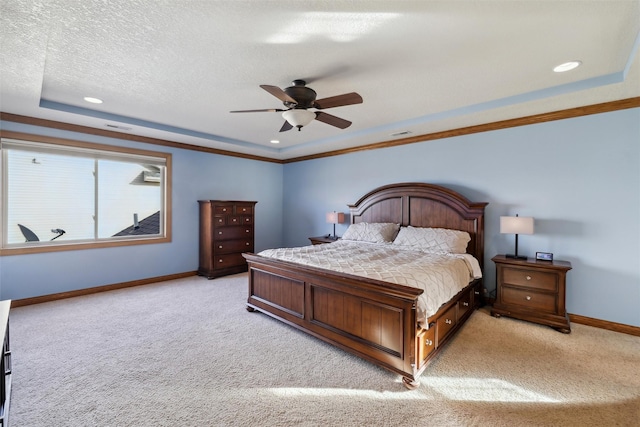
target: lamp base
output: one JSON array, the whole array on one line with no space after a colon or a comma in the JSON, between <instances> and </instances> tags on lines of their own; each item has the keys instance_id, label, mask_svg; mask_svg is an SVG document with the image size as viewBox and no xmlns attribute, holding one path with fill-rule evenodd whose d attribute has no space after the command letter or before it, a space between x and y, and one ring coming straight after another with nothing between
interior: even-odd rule
<instances>
[{"instance_id":1,"label":"lamp base","mask_svg":"<svg viewBox=\"0 0 640 427\"><path fill-rule=\"evenodd\" d=\"M505 257L510 259L514 259L525 260L529 258L526 256L510 254L506 254Z\"/></svg>"}]
</instances>

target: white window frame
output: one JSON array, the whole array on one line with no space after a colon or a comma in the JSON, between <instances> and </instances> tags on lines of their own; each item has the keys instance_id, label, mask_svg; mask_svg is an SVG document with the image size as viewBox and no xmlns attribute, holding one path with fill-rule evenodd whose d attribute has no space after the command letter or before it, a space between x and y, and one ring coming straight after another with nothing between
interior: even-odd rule
<instances>
[{"instance_id":1,"label":"white window frame","mask_svg":"<svg viewBox=\"0 0 640 427\"><path fill-rule=\"evenodd\" d=\"M171 153L166 153L100 144L81 141L6 131L0 131L0 187L2 194L0 201L0 256L74 250L147 244L166 243L171 242L171 192L172 158ZM6 239L8 210L6 184L7 180L5 146L17 146L19 145L30 148L36 147L69 153L77 153L89 157L142 162L152 159L160 163L164 162L164 183L161 196L162 200L161 215L162 224L160 234L154 235L121 236L105 238L69 241L59 239L52 241L31 242L7 244Z\"/></svg>"}]
</instances>

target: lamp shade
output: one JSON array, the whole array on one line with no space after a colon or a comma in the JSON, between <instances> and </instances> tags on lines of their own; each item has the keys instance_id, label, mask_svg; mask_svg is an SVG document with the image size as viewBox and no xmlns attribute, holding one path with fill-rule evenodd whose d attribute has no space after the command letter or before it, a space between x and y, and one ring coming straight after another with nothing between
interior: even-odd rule
<instances>
[{"instance_id":1,"label":"lamp shade","mask_svg":"<svg viewBox=\"0 0 640 427\"><path fill-rule=\"evenodd\" d=\"M326 214L326 222L329 223L336 224L343 223L345 217L344 213L340 212L337 212L333 211L335 212L330 212Z\"/></svg>"},{"instance_id":2,"label":"lamp shade","mask_svg":"<svg viewBox=\"0 0 640 427\"><path fill-rule=\"evenodd\" d=\"M316 116L313 112L303 109L291 109L282 113L283 118L290 124L295 127L299 129L304 126L308 125Z\"/></svg>"},{"instance_id":3,"label":"lamp shade","mask_svg":"<svg viewBox=\"0 0 640 427\"><path fill-rule=\"evenodd\" d=\"M534 234L534 217L504 216L500 216L500 233L505 234Z\"/></svg>"}]
</instances>

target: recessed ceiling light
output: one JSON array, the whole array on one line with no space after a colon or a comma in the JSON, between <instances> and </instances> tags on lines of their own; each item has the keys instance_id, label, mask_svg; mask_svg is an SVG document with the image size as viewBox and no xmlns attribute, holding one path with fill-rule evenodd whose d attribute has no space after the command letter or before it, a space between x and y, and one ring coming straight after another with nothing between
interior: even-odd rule
<instances>
[{"instance_id":1,"label":"recessed ceiling light","mask_svg":"<svg viewBox=\"0 0 640 427\"><path fill-rule=\"evenodd\" d=\"M271 143L275 144L279 144L281 142L278 140L270 140Z\"/></svg>"},{"instance_id":2,"label":"recessed ceiling light","mask_svg":"<svg viewBox=\"0 0 640 427\"><path fill-rule=\"evenodd\" d=\"M581 65L582 63L581 61L575 60L577 61L572 61L566 62L557 66L552 70L557 73L569 71L574 69Z\"/></svg>"},{"instance_id":3,"label":"recessed ceiling light","mask_svg":"<svg viewBox=\"0 0 640 427\"><path fill-rule=\"evenodd\" d=\"M84 97L83 99L87 102L96 104L100 104L104 102L100 99L92 97Z\"/></svg>"}]
</instances>

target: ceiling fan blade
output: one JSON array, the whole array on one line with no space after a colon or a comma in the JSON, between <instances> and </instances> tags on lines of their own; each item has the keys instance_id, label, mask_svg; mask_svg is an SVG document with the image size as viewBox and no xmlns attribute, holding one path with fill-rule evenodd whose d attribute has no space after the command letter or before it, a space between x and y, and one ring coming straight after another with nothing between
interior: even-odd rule
<instances>
[{"instance_id":1,"label":"ceiling fan blade","mask_svg":"<svg viewBox=\"0 0 640 427\"><path fill-rule=\"evenodd\" d=\"M313 106L318 109L323 109L336 107L357 104L364 102L362 98L358 93L353 92L345 94L321 99L315 101Z\"/></svg>"},{"instance_id":2,"label":"ceiling fan blade","mask_svg":"<svg viewBox=\"0 0 640 427\"><path fill-rule=\"evenodd\" d=\"M230 111L230 113L237 113L256 112L283 112L288 110L282 109L256 109L254 110L240 110Z\"/></svg>"},{"instance_id":3,"label":"ceiling fan blade","mask_svg":"<svg viewBox=\"0 0 640 427\"><path fill-rule=\"evenodd\" d=\"M280 88L276 86L268 85L260 85L260 87L271 94L279 99L283 102L294 103L292 104L297 104L297 101L290 96L286 93Z\"/></svg>"},{"instance_id":4,"label":"ceiling fan blade","mask_svg":"<svg viewBox=\"0 0 640 427\"><path fill-rule=\"evenodd\" d=\"M327 113L321 112L316 112L316 119L327 124L337 127L341 129L344 129L350 126L352 122Z\"/></svg>"},{"instance_id":5,"label":"ceiling fan blade","mask_svg":"<svg viewBox=\"0 0 640 427\"><path fill-rule=\"evenodd\" d=\"M278 131L280 132L284 132L289 130L293 128L293 127L289 122L285 120L285 121L280 130Z\"/></svg>"}]
</instances>

